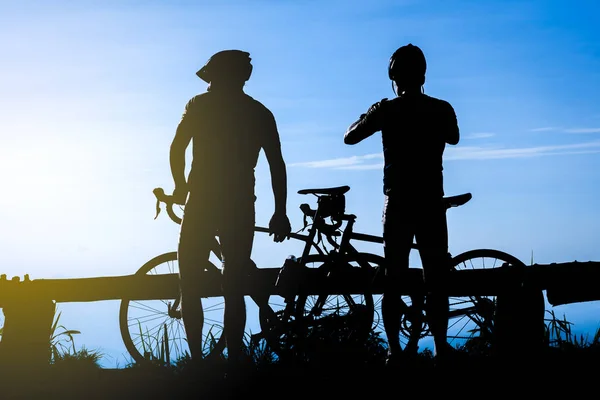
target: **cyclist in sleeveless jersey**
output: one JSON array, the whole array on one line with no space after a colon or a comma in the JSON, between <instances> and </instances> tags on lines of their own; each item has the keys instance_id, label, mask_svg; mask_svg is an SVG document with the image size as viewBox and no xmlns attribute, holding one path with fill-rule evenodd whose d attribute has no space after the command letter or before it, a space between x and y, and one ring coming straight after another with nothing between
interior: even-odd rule
<instances>
[{"instance_id":1,"label":"cyclist in sleeveless jersey","mask_svg":"<svg viewBox=\"0 0 600 400\"><path fill-rule=\"evenodd\" d=\"M410 247L414 238L419 247L427 293L425 307L430 330L434 339L436 359L440 360L450 350L447 341L448 309L448 297L444 288L445 276L447 272L448 242L446 211L441 205L444 194L442 157L446 144L456 145L459 140L459 129L454 109L448 102L424 94L423 87L425 81L426 61L423 52L416 46L409 44L397 49L390 58L388 72L396 97L390 100L384 99L374 104L347 129L344 138L345 144L354 145L377 132L381 132L384 158L383 187L385 198L382 221L383 225L384 251L386 262L386 280L382 302L382 315L388 343L388 364L394 364L403 355L415 355L418 350L418 330L402 350L399 338L401 311L397 283L409 266ZM412 293L412 303L418 310L423 306L424 298L417 293ZM414 317L413 322L418 327L422 322L420 317Z\"/></svg>"},{"instance_id":2,"label":"cyclist in sleeveless jersey","mask_svg":"<svg viewBox=\"0 0 600 400\"><path fill-rule=\"evenodd\" d=\"M255 223L255 171L260 151L264 151L270 170L275 207L269 226L274 242L282 242L291 231L290 223L286 213L287 189L286 167L282 154L279 134L273 114L261 103L245 93L243 87L253 71L249 53L237 50L224 50L213 55L197 75L209 84L207 91L192 98L187 104L170 148L170 166L175 185L173 195L178 204L185 204L179 239L178 254L183 320L192 359L202 358L202 326L203 312L197 285L203 265L208 262L210 250L215 236L219 237L223 261L222 279L225 302L224 327L229 365L236 365L241 355L246 318L246 310L242 286L256 266L251 260ZM185 177L186 150L192 142L192 160L187 182Z\"/></svg>"}]
</instances>

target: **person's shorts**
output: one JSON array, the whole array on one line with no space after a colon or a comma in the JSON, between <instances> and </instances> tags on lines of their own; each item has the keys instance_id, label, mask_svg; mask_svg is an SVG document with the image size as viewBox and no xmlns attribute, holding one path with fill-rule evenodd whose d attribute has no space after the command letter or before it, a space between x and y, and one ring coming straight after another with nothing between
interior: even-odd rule
<instances>
[{"instance_id":1,"label":"person's shorts","mask_svg":"<svg viewBox=\"0 0 600 400\"><path fill-rule=\"evenodd\" d=\"M449 270L448 262L448 240L446 212L441 199L408 203L401 196L398 200L392 196L386 196L382 220L383 226L384 249L386 261L386 276L393 281L401 278L409 267L409 256L413 243L416 243L422 263L424 278L428 285L436 285L445 280L446 274Z\"/></svg>"},{"instance_id":2,"label":"person's shorts","mask_svg":"<svg viewBox=\"0 0 600 400\"><path fill-rule=\"evenodd\" d=\"M197 200L191 195L185 207L180 232L179 255L189 259L186 265L194 264L199 265L210 257L210 252L215 250L221 253L216 255L222 258L222 268L224 274L244 275L250 272L255 267L250 258L252 249L255 225L255 208L254 197L246 201L228 201L224 200L211 202ZM214 250L215 237L218 238L219 248ZM180 258L180 269L182 263Z\"/></svg>"}]
</instances>

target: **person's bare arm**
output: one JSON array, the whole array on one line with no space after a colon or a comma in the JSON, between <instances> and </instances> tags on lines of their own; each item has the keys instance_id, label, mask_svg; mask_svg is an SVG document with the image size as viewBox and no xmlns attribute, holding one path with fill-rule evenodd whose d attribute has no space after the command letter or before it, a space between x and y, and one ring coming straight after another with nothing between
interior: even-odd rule
<instances>
[{"instance_id":1,"label":"person's bare arm","mask_svg":"<svg viewBox=\"0 0 600 400\"><path fill-rule=\"evenodd\" d=\"M274 118L270 112L268 112L265 128L267 131L263 145L263 149L269 165L273 194L274 194L275 208L274 212L269 222L270 236L272 233L275 242L281 242L286 239L291 231L291 226L287 214L287 174L286 165L282 154L280 138Z\"/></svg>"},{"instance_id":2,"label":"person's bare arm","mask_svg":"<svg viewBox=\"0 0 600 400\"><path fill-rule=\"evenodd\" d=\"M191 101L186 105L186 109L178 126L174 137L170 146L170 150L169 157L171 173L174 181L175 187L173 194L177 203L184 204L187 196L187 185L185 173L186 159L185 155L193 135L192 122L192 117L190 116L189 109L191 105Z\"/></svg>"},{"instance_id":3,"label":"person's bare arm","mask_svg":"<svg viewBox=\"0 0 600 400\"><path fill-rule=\"evenodd\" d=\"M274 118L271 116L269 117L268 128L270 132L263 146L266 158L268 162L270 171L272 188L274 197L275 207L275 214L287 214L287 171L281 148L280 138Z\"/></svg>"},{"instance_id":4,"label":"person's bare arm","mask_svg":"<svg viewBox=\"0 0 600 400\"><path fill-rule=\"evenodd\" d=\"M344 137L344 143L346 144L353 145L358 143L381 129L380 122L380 110L382 106L388 99L383 99L383 100L372 105L366 113L361 115L358 120L351 124L346 131Z\"/></svg>"}]
</instances>

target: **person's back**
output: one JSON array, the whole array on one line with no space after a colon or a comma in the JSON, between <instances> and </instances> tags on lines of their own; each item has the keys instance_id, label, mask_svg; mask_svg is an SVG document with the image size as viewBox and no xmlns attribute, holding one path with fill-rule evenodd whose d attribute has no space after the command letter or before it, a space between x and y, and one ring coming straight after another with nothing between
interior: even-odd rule
<instances>
[{"instance_id":1,"label":"person's back","mask_svg":"<svg viewBox=\"0 0 600 400\"><path fill-rule=\"evenodd\" d=\"M274 130L274 119L270 111L258 101L241 91L211 91L198 95L191 99L186 108L186 117L194 120L188 122L194 125L194 135L192 143L192 160L188 184L190 191L201 193L206 200L216 199L218 203L231 196L242 198L254 199L255 168L257 164L261 149L273 141L276 134Z\"/></svg>"},{"instance_id":2,"label":"person's back","mask_svg":"<svg viewBox=\"0 0 600 400\"><path fill-rule=\"evenodd\" d=\"M384 194L389 195L392 191L419 197L438 197L444 194L443 188L442 161L445 144L453 141L448 137L449 127L456 126L456 119L451 106L445 101L423 94L417 93L397 97L386 102L381 109L377 118L381 128L384 157Z\"/></svg>"}]
</instances>

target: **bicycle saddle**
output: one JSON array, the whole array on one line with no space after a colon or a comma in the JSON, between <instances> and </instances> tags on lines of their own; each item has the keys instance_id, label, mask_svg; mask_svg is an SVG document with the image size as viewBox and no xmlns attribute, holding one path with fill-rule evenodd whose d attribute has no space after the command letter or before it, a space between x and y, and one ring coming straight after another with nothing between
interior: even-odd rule
<instances>
[{"instance_id":1,"label":"bicycle saddle","mask_svg":"<svg viewBox=\"0 0 600 400\"><path fill-rule=\"evenodd\" d=\"M303 194L326 195L340 195L344 194L350 190L350 187L346 185L343 186L327 188L313 189L303 189L296 192L299 194Z\"/></svg>"},{"instance_id":2,"label":"bicycle saddle","mask_svg":"<svg viewBox=\"0 0 600 400\"><path fill-rule=\"evenodd\" d=\"M472 197L472 193L464 193L464 194L453 196L448 196L443 198L446 208L456 207L459 206L463 205L469 201Z\"/></svg>"}]
</instances>

